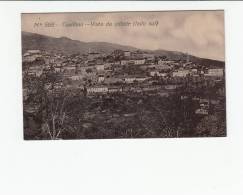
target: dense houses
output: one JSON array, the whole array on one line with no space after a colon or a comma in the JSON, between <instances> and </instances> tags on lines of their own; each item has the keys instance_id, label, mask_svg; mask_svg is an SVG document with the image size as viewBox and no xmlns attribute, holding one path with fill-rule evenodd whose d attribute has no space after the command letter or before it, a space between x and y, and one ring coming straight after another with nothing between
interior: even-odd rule
<instances>
[{"instance_id":1,"label":"dense houses","mask_svg":"<svg viewBox=\"0 0 243 195\"><path fill-rule=\"evenodd\" d=\"M28 50L23 55L23 78L40 78L48 74L54 74L60 78L59 82L53 85L49 83L45 83L45 88L49 90L66 88L70 86L80 88L87 92L87 95L115 93L125 91L132 91L136 92L157 90L158 88L162 89L157 94L164 94L164 90L174 90L183 82L190 78L194 82L206 79L210 79L219 81L224 79L224 68L207 68L202 64L196 64L188 60L169 60L162 56L155 55L151 53L140 51L128 51L116 50L109 54L105 54L96 52L87 52L87 54L78 54L66 55L59 53L49 53L45 51L35 50ZM207 107L203 106L203 102L196 111L196 113L207 114ZM29 88L24 85L24 100L27 100ZM162 87L154 86L161 80L167 84Z\"/></svg>"}]
</instances>

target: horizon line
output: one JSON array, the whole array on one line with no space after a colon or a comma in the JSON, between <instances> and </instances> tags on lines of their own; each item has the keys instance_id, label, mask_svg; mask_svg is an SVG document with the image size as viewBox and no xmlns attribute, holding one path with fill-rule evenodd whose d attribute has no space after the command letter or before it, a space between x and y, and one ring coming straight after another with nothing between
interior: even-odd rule
<instances>
[{"instance_id":1,"label":"horizon line","mask_svg":"<svg viewBox=\"0 0 243 195\"><path fill-rule=\"evenodd\" d=\"M162 51L175 52L181 53L183 54L192 56L197 58L204 59L213 60L223 62L225 63L225 58L224 60L208 58L201 57L194 55L192 55L192 54L188 52L184 52L176 50L172 50L162 49L162 48L151 50L153 49L143 49L135 47L129 45L125 45L117 43L112 42L98 41L89 42L73 39L66 36L55 37L53 36L42 34L31 32L23 30L21 30L21 37L23 32L26 33L34 34L39 35L40 35L52 38L60 39L61 38L66 38L73 41L77 41L81 43L83 42L84 43L104 43L115 44L120 46L129 47L139 50L146 51L146 50L154 52L157 51L164 50Z\"/></svg>"}]
</instances>

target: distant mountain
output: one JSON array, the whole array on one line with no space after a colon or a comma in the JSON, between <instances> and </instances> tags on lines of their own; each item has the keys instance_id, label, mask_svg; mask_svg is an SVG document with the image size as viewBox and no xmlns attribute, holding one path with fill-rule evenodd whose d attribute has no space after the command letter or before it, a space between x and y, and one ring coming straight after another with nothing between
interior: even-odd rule
<instances>
[{"instance_id":1,"label":"distant mountain","mask_svg":"<svg viewBox=\"0 0 243 195\"><path fill-rule=\"evenodd\" d=\"M90 50L93 52L105 53L108 54L115 50L126 50L133 51L138 50L138 48L111 43L103 42L84 42L77 40L73 40L66 37L62 37L58 38L22 31L22 52L32 49L36 49L43 50L51 52L59 52L65 54L82 54L86 53ZM188 54L181 52L176 51L158 50L143 50L149 53L159 56L166 56L170 60L186 60ZM202 64L209 67L215 66L216 67L223 67L225 62L215 60L200 58L195 56L189 55L190 61Z\"/></svg>"},{"instance_id":2,"label":"distant mountain","mask_svg":"<svg viewBox=\"0 0 243 195\"><path fill-rule=\"evenodd\" d=\"M87 53L90 49L92 52L109 53L117 49L124 50L128 50L132 51L136 50L136 48L129 46L125 46L117 44L102 42L82 42L77 40L73 40L66 37L55 38L53 37L38 34L26 32L22 31L22 51L25 52L26 50L33 49L45 50L51 52L60 52L66 54L75 54L79 53L82 54Z\"/></svg>"}]
</instances>

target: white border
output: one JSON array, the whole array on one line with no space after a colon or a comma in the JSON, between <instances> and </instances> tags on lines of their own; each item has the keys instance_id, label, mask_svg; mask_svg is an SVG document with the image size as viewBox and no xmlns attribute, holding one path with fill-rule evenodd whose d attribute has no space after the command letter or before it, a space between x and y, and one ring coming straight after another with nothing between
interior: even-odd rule
<instances>
[{"instance_id":1,"label":"white border","mask_svg":"<svg viewBox=\"0 0 243 195\"><path fill-rule=\"evenodd\" d=\"M243 131L242 124L243 92L242 88L243 78L243 56L242 52L243 34L242 20L243 16L243 2L136 2L54 2L0 2L0 23L1 27L0 46L0 87L1 91L0 100L0 160L0 194L9 195L23 194L28 195L43 195L47 194L56 195L76 194L93 195L162 195L243 195L243 154L242 145ZM176 10L205 10L224 9L225 13L227 96L227 119L228 137L224 138L163 139L103 140L47 141L23 141L22 130L22 112L21 47L21 39L20 32L21 26L20 13L33 12L40 12L123 11Z\"/></svg>"}]
</instances>

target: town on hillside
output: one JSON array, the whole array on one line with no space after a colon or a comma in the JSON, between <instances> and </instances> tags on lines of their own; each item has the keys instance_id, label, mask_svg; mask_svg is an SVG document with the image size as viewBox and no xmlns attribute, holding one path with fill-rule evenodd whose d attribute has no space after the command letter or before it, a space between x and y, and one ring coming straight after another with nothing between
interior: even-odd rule
<instances>
[{"instance_id":1,"label":"town on hillside","mask_svg":"<svg viewBox=\"0 0 243 195\"><path fill-rule=\"evenodd\" d=\"M226 136L225 101L225 66L215 66L192 61L189 54L186 58L174 60L162 55L155 54L140 50L131 51L115 50L110 53L103 53L89 50L84 54L64 54L60 52L50 52L36 49L24 51L22 55L24 126L24 139L88 139L111 138L158 138L181 137L211 137Z\"/></svg>"}]
</instances>

